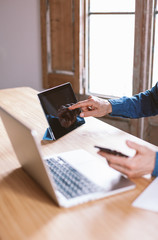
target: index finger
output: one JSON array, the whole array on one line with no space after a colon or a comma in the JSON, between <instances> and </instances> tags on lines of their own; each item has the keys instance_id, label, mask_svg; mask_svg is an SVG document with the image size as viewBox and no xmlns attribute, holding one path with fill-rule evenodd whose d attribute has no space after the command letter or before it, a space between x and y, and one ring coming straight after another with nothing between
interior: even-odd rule
<instances>
[{"instance_id":1,"label":"index finger","mask_svg":"<svg viewBox=\"0 0 158 240\"><path fill-rule=\"evenodd\" d=\"M84 101L81 101L77 103L72 105L72 106L69 107L70 110L73 110L77 108L81 108L90 106L90 102L89 105L87 100Z\"/></svg>"},{"instance_id":2,"label":"index finger","mask_svg":"<svg viewBox=\"0 0 158 240\"><path fill-rule=\"evenodd\" d=\"M127 158L127 157L113 155L113 154L106 153L102 151L100 151L97 153L103 157L105 157L110 164L115 164L125 167L127 167L129 163L128 160L130 157Z\"/></svg>"}]
</instances>

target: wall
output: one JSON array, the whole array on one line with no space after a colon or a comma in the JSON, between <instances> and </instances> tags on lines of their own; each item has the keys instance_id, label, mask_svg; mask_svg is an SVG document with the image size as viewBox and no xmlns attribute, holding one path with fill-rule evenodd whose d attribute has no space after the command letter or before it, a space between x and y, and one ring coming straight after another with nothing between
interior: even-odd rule
<instances>
[{"instance_id":1,"label":"wall","mask_svg":"<svg viewBox=\"0 0 158 240\"><path fill-rule=\"evenodd\" d=\"M0 0L0 89L24 86L28 86L33 88L37 90L42 90L41 50L40 23L40 0Z\"/></svg>"}]
</instances>

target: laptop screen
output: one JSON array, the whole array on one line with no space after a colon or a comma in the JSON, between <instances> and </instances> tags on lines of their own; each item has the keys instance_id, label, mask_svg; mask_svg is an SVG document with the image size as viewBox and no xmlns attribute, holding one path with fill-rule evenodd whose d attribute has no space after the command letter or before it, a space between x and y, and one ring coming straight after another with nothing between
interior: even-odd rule
<instances>
[{"instance_id":1,"label":"laptop screen","mask_svg":"<svg viewBox=\"0 0 158 240\"><path fill-rule=\"evenodd\" d=\"M55 140L61 137L85 123L84 119L79 116L80 112L82 112L78 109L71 111L67 108L71 105L77 102L77 100L71 85L70 83L65 83L67 84L60 85L56 87L49 89L39 93L38 96L40 100L44 113L49 125L49 130L52 131L52 136L53 134Z\"/></svg>"}]
</instances>

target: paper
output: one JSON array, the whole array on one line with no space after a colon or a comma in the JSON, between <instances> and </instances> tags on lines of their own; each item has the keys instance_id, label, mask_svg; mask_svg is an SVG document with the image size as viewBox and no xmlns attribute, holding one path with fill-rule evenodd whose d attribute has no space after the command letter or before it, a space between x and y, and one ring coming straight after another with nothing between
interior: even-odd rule
<instances>
[{"instance_id":1,"label":"paper","mask_svg":"<svg viewBox=\"0 0 158 240\"><path fill-rule=\"evenodd\" d=\"M133 203L132 206L144 209L149 210L156 212L158 212L158 177L153 180L153 181L143 192Z\"/></svg>"}]
</instances>

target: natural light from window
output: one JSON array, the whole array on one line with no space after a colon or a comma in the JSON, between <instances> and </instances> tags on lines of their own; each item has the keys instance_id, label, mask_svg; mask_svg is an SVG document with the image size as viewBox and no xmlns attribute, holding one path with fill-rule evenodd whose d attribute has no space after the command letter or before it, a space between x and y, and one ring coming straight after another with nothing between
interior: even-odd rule
<instances>
[{"instance_id":1,"label":"natural light from window","mask_svg":"<svg viewBox=\"0 0 158 240\"><path fill-rule=\"evenodd\" d=\"M153 70L153 78L152 85L154 86L158 80L158 14L156 14L156 20L155 25L156 23L155 30L155 40L154 51L154 55Z\"/></svg>"},{"instance_id":2,"label":"natural light from window","mask_svg":"<svg viewBox=\"0 0 158 240\"><path fill-rule=\"evenodd\" d=\"M130 11L134 12L135 10L135 0L104 0L90 0L90 11L93 12L132 12Z\"/></svg>"},{"instance_id":3,"label":"natural light from window","mask_svg":"<svg viewBox=\"0 0 158 240\"><path fill-rule=\"evenodd\" d=\"M135 0L90 0L89 30L89 40L88 44L89 48L89 92L93 94L119 97L124 95L128 96L132 96L133 65L134 47L134 35L135 13L134 15L135 7Z\"/></svg>"}]
</instances>

